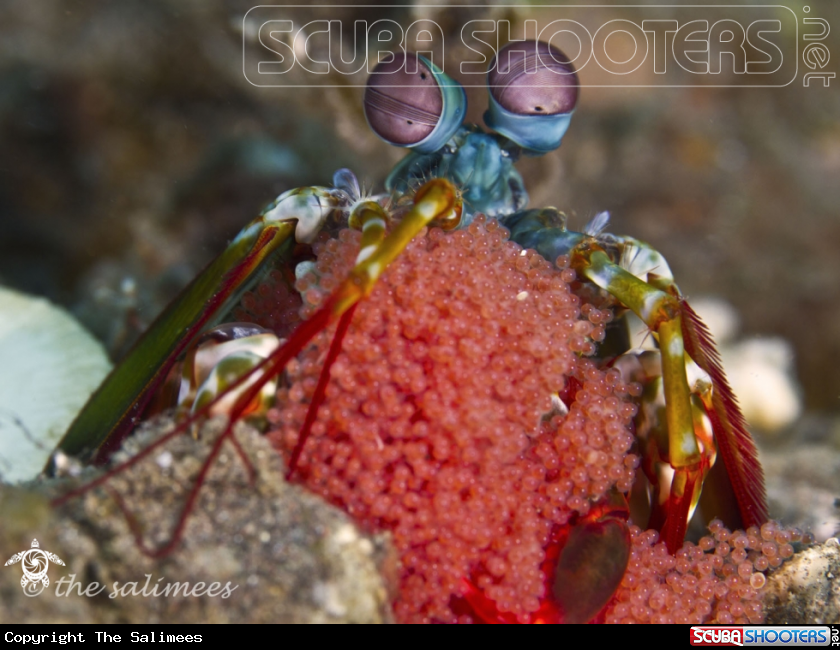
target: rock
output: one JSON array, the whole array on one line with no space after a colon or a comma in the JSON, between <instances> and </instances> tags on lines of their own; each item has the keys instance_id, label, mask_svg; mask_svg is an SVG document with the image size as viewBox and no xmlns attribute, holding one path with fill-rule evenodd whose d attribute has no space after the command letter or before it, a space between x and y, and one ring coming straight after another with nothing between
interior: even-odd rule
<instances>
[{"instance_id":1,"label":"rock","mask_svg":"<svg viewBox=\"0 0 840 650\"><path fill-rule=\"evenodd\" d=\"M721 351L724 367L741 405L745 417L750 424L763 432L771 434L781 432L800 417L802 410L800 390L794 378L793 359L794 352L790 343L778 336L740 341L727 346Z\"/></svg>"},{"instance_id":2,"label":"rock","mask_svg":"<svg viewBox=\"0 0 840 650\"><path fill-rule=\"evenodd\" d=\"M390 599L385 579L391 555L386 537L366 535L344 514L308 492L285 482L280 457L256 431L241 424L236 430L236 441L253 469L253 478L231 441L224 442L217 458L213 460L181 535L170 552L154 558L143 552L132 528L148 551L160 551L173 540L181 512L204 462L223 428L217 420L204 426L199 440L180 434L154 450L130 467L123 466L103 484L51 509L47 500L81 484L79 479L59 479L32 485L30 490L0 486L0 549L8 555L29 549L33 538L64 561L67 567L49 565L50 584L38 598L25 597L20 585L21 563L0 570L0 620L24 622L337 622L390 622ZM173 428L172 422L163 420L133 436L114 460L122 463ZM82 480L87 481L97 475L86 469Z\"/></svg>"},{"instance_id":3,"label":"rock","mask_svg":"<svg viewBox=\"0 0 840 650\"><path fill-rule=\"evenodd\" d=\"M810 532L814 535L817 541L824 541L840 533L840 500L840 485L837 480L840 475L840 457L836 449L824 442L804 439L808 428L827 427L831 422L810 417L808 420L799 422L784 440L772 441L760 446L760 459L767 478L767 494L771 517Z\"/></svg>"},{"instance_id":4,"label":"rock","mask_svg":"<svg viewBox=\"0 0 840 650\"><path fill-rule=\"evenodd\" d=\"M818 624L837 623L840 619L840 543L837 538L831 538L823 544L810 547L798 553L770 576L766 589L765 601L766 613L766 624L780 625L787 624Z\"/></svg>"}]
</instances>

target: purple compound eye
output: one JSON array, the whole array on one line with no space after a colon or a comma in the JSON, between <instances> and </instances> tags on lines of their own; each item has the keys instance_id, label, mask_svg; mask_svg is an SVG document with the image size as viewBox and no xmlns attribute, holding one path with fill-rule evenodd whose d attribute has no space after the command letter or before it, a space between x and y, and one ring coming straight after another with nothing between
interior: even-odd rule
<instances>
[{"instance_id":1,"label":"purple compound eye","mask_svg":"<svg viewBox=\"0 0 840 650\"><path fill-rule=\"evenodd\" d=\"M365 115L372 130L385 141L398 146L410 147L425 153L438 150L451 138L460 126L466 107L465 95L462 87L423 57L412 53L398 53L389 61L378 64L368 79L364 100Z\"/></svg>"},{"instance_id":2,"label":"purple compound eye","mask_svg":"<svg viewBox=\"0 0 840 650\"><path fill-rule=\"evenodd\" d=\"M578 78L573 66L561 50L541 41L511 42L501 49L492 62L488 76L488 85L495 100L508 111L520 115L551 115L571 112L575 107L578 95Z\"/></svg>"},{"instance_id":3,"label":"purple compound eye","mask_svg":"<svg viewBox=\"0 0 840 650\"><path fill-rule=\"evenodd\" d=\"M485 121L490 128L504 135L523 147L538 152L546 152L558 147L577 103L579 81L574 68L562 51L544 42L538 41L514 41L502 48L492 60L488 73L488 84L491 98L490 109L485 116Z\"/></svg>"}]
</instances>

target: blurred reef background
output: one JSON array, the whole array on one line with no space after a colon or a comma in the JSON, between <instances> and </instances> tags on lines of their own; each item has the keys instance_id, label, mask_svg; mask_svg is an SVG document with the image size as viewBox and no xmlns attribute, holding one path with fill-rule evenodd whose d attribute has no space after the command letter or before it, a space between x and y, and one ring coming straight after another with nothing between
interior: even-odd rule
<instances>
[{"instance_id":1,"label":"blurred reef background","mask_svg":"<svg viewBox=\"0 0 840 650\"><path fill-rule=\"evenodd\" d=\"M377 189L402 152L379 141L364 123L361 78L333 77L333 88L258 88L243 76L243 39L255 38L245 17L252 4L235 0L41 0L5 0L0 6L0 284L44 297L72 311L117 360L154 316L273 197L291 187L328 183L334 170L346 166ZM799 80L785 88L585 88L561 150L519 163L534 205L554 205L570 214L570 226L579 228L599 210L612 212L612 230L648 241L665 255L688 298L714 298L728 316L741 321L735 341L775 341L776 366L792 379L798 416L777 433L760 437L773 515L811 527L822 540L837 528L840 487L840 80L804 88ZM424 9L423 16L435 18L455 43L463 23L476 18L509 19L515 29L540 9L523 6ZM389 17L408 25L417 9L357 7L287 9L298 25L321 17L351 22ZM840 31L840 2L816 1L810 15L822 17ZM470 88L470 121L480 122L487 101L484 93ZM611 8L591 8L591 18L600 23L611 19ZM446 61L457 62L465 52L449 47ZM598 83L588 68L580 73L583 85ZM744 372L758 380L766 373L753 367Z\"/></svg>"}]
</instances>

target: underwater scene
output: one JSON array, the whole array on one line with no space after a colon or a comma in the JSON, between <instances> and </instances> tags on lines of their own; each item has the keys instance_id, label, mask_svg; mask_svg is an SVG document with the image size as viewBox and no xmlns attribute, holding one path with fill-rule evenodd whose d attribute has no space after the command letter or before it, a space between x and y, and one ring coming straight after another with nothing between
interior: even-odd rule
<instances>
[{"instance_id":1,"label":"underwater scene","mask_svg":"<svg viewBox=\"0 0 840 650\"><path fill-rule=\"evenodd\" d=\"M0 556L0 622L82 623L258 622L827 624L840 618L840 259L840 95L836 78L840 5L826 0L775 5L578 5L563 3L260 6L235 0L7 1L0 5Z\"/></svg>"}]
</instances>

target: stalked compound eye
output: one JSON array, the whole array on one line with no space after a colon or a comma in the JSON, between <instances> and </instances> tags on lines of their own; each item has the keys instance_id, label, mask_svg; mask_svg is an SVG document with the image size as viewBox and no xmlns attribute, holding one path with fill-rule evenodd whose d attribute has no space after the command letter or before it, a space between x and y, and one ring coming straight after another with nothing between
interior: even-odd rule
<instances>
[{"instance_id":1,"label":"stalked compound eye","mask_svg":"<svg viewBox=\"0 0 840 650\"><path fill-rule=\"evenodd\" d=\"M368 79L364 101L364 107L367 120L373 131L384 140L393 145L411 148L421 153L430 153L439 150L456 132L462 123L466 109L466 96L460 84L451 78L424 57L411 53L398 53L389 61L378 64Z\"/></svg>"},{"instance_id":2,"label":"stalked compound eye","mask_svg":"<svg viewBox=\"0 0 840 650\"><path fill-rule=\"evenodd\" d=\"M562 51L543 41L513 41L500 50L491 63L488 72L488 83L490 94L490 106L483 119L488 127L526 149L538 153L545 153L558 147L567 129L578 98L578 78L574 68Z\"/></svg>"}]
</instances>

